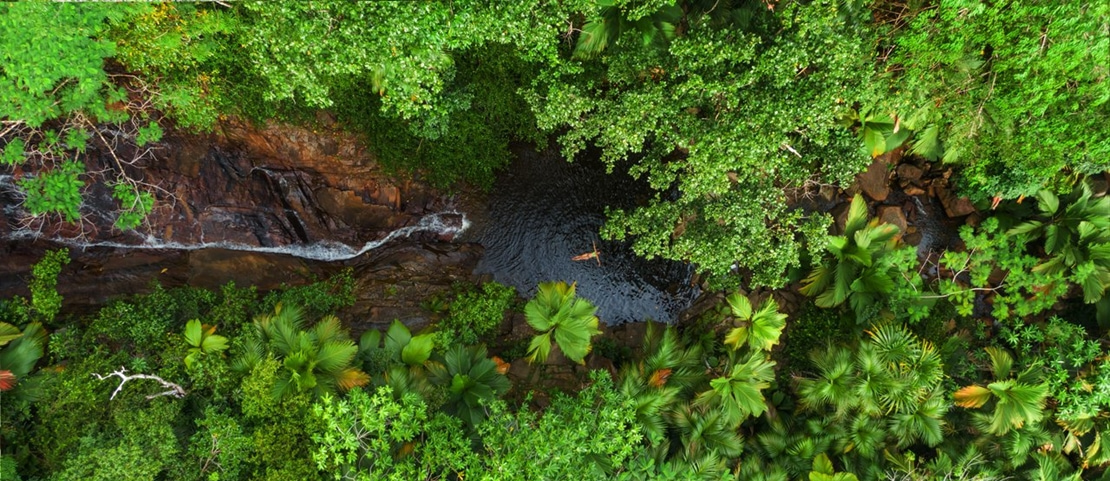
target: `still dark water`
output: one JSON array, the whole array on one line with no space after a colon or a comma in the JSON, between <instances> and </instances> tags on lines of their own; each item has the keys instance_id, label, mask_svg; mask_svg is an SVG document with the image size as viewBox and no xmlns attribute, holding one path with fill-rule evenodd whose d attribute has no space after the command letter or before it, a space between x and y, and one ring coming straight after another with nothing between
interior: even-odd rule
<instances>
[{"instance_id":1,"label":"still dark water","mask_svg":"<svg viewBox=\"0 0 1110 481\"><path fill-rule=\"evenodd\" d=\"M532 297L538 283L548 281L577 282L577 294L598 306L598 316L607 324L647 320L670 322L693 301L699 291L691 284L693 269L682 263L660 260L646 261L634 255L626 243L603 241L598 236L606 206L631 207L648 196L651 190L622 173L607 175L598 159L582 159L570 164L551 149L540 153L521 147L516 159L499 177L488 198L488 210L483 216L471 216L472 226L466 237L485 246L485 254L476 271L480 274L491 274L496 281L516 287L523 296ZM601 266L595 260L573 261L574 256L593 251L595 242L600 255Z\"/></svg>"}]
</instances>

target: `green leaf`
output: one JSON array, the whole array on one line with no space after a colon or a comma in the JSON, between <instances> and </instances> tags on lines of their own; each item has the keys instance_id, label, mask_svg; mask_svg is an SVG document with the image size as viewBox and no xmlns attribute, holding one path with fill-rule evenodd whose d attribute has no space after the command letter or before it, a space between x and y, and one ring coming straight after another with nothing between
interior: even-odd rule
<instances>
[{"instance_id":1,"label":"green leaf","mask_svg":"<svg viewBox=\"0 0 1110 481\"><path fill-rule=\"evenodd\" d=\"M202 326L200 321L196 319L188 321L185 328L184 336L189 345L197 348L201 347L203 339L202 334Z\"/></svg>"},{"instance_id":2,"label":"green leaf","mask_svg":"<svg viewBox=\"0 0 1110 481\"><path fill-rule=\"evenodd\" d=\"M402 323L398 320L394 320L387 331L385 341L385 348L392 358L399 355L401 351L410 341L412 337L409 329Z\"/></svg>"},{"instance_id":3,"label":"green leaf","mask_svg":"<svg viewBox=\"0 0 1110 481\"><path fill-rule=\"evenodd\" d=\"M3 346L16 339L22 336L22 334L18 328L11 324L4 322L0 322L0 346Z\"/></svg>"},{"instance_id":4,"label":"green leaf","mask_svg":"<svg viewBox=\"0 0 1110 481\"><path fill-rule=\"evenodd\" d=\"M748 339L748 327L738 327L730 330L725 336L724 343L729 346L734 350L739 349Z\"/></svg>"},{"instance_id":5,"label":"green leaf","mask_svg":"<svg viewBox=\"0 0 1110 481\"><path fill-rule=\"evenodd\" d=\"M752 306L750 300L739 292L734 292L725 299L731 308L732 314L735 317L742 320L747 320L751 319L752 313Z\"/></svg>"},{"instance_id":6,"label":"green leaf","mask_svg":"<svg viewBox=\"0 0 1110 481\"><path fill-rule=\"evenodd\" d=\"M223 351L228 349L228 339L223 336L213 334L205 337L200 346L205 353L211 353Z\"/></svg>"},{"instance_id":7,"label":"green leaf","mask_svg":"<svg viewBox=\"0 0 1110 481\"><path fill-rule=\"evenodd\" d=\"M812 471L818 473L830 475L834 474L834 468L831 461L825 453L819 453L813 460Z\"/></svg>"},{"instance_id":8,"label":"green leaf","mask_svg":"<svg viewBox=\"0 0 1110 481\"><path fill-rule=\"evenodd\" d=\"M861 195L857 193L852 200L847 215L844 236L852 236L857 231L863 228L868 223L868 212L866 203Z\"/></svg>"},{"instance_id":9,"label":"green leaf","mask_svg":"<svg viewBox=\"0 0 1110 481\"><path fill-rule=\"evenodd\" d=\"M429 333L420 335L413 337L403 349L401 355L403 361L410 366L415 366L423 364L430 356L434 346L434 334Z\"/></svg>"},{"instance_id":10,"label":"green leaf","mask_svg":"<svg viewBox=\"0 0 1110 481\"><path fill-rule=\"evenodd\" d=\"M349 367L357 352L357 348L351 340L334 340L323 344L319 348L316 352L314 370L323 373L335 374Z\"/></svg>"},{"instance_id":11,"label":"green leaf","mask_svg":"<svg viewBox=\"0 0 1110 481\"><path fill-rule=\"evenodd\" d=\"M871 157L877 157L885 152L886 142L881 131L866 124L862 129L862 134L865 147L868 151Z\"/></svg>"},{"instance_id":12,"label":"green leaf","mask_svg":"<svg viewBox=\"0 0 1110 481\"><path fill-rule=\"evenodd\" d=\"M533 337L529 344L528 355L528 360L533 363L546 361L550 353L551 345L550 333L548 332Z\"/></svg>"},{"instance_id":13,"label":"green leaf","mask_svg":"<svg viewBox=\"0 0 1110 481\"><path fill-rule=\"evenodd\" d=\"M1037 207L1043 213L1050 216L1055 214L1059 208L1059 198L1052 192L1046 189L1043 189L1037 192L1036 197L1038 202Z\"/></svg>"},{"instance_id":14,"label":"green leaf","mask_svg":"<svg viewBox=\"0 0 1110 481\"><path fill-rule=\"evenodd\" d=\"M1012 370L1013 360L1009 353L1002 349L994 347L985 348L991 360L992 364L992 371L995 378L1001 380L1009 377Z\"/></svg>"},{"instance_id":15,"label":"green leaf","mask_svg":"<svg viewBox=\"0 0 1110 481\"><path fill-rule=\"evenodd\" d=\"M786 323L787 315L783 313L778 312L779 305L772 299L768 298L762 305L760 309L753 317L751 323L751 334L749 337L750 344L753 348L768 351L778 342Z\"/></svg>"},{"instance_id":16,"label":"green leaf","mask_svg":"<svg viewBox=\"0 0 1110 481\"><path fill-rule=\"evenodd\" d=\"M935 124L931 124L918 134L910 153L919 155L931 161L935 161L940 159L943 153L939 139L940 128Z\"/></svg>"}]
</instances>

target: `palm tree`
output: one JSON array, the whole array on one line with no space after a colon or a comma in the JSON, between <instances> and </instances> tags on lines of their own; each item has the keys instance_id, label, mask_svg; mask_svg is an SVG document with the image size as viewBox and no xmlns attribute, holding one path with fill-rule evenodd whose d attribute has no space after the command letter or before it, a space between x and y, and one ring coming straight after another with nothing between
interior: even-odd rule
<instances>
[{"instance_id":1,"label":"palm tree","mask_svg":"<svg viewBox=\"0 0 1110 481\"><path fill-rule=\"evenodd\" d=\"M777 303L770 297L763 302L759 310L754 312L750 301L747 297L735 291L725 299L730 307L733 321L739 323L738 327L731 329L725 337L724 343L731 346L735 350L746 342L752 349L768 351L778 342L786 322L787 315L779 312Z\"/></svg>"},{"instance_id":2,"label":"palm tree","mask_svg":"<svg viewBox=\"0 0 1110 481\"><path fill-rule=\"evenodd\" d=\"M202 325L199 320L194 319L187 322L184 334L185 339L189 346L188 353L185 358L185 363L187 367L192 367L198 358L210 354L221 352L228 349L228 338L215 334L216 326Z\"/></svg>"},{"instance_id":3,"label":"palm tree","mask_svg":"<svg viewBox=\"0 0 1110 481\"><path fill-rule=\"evenodd\" d=\"M637 419L648 438L664 438L666 430L666 415L682 401L692 396L694 388L702 384L705 378L702 352L699 346L684 347L672 325L660 331L655 323L648 323L642 350L645 355L635 362L623 365L617 379L621 393L633 400Z\"/></svg>"},{"instance_id":4,"label":"palm tree","mask_svg":"<svg viewBox=\"0 0 1110 481\"><path fill-rule=\"evenodd\" d=\"M727 422L735 428L749 416L760 416L767 408L762 391L770 386L770 382L774 379L774 361L769 361L761 351L751 353L743 363L736 362L727 375L710 380L711 389L698 395L694 403L699 406L712 406L720 410Z\"/></svg>"},{"instance_id":5,"label":"palm tree","mask_svg":"<svg viewBox=\"0 0 1110 481\"><path fill-rule=\"evenodd\" d=\"M804 280L800 292L808 296L816 296L815 304L827 308L840 306L847 300L856 312L860 313L895 288L892 266L881 261L883 256L897 246L898 227L888 224L880 224L878 218L868 221L867 205L858 193L851 202L843 235L830 237L827 249L831 256L826 263L815 267Z\"/></svg>"},{"instance_id":6,"label":"palm tree","mask_svg":"<svg viewBox=\"0 0 1110 481\"><path fill-rule=\"evenodd\" d=\"M1004 435L1012 430L1021 428L1027 424L1037 423L1043 418L1045 402L1048 395L1048 384L1040 380L1032 366L1014 378L1010 377L1013 364L1013 360L1009 353L999 348L989 347L986 350L992 362L992 372L996 380L985 387L974 384L958 390L954 395L956 405L965 408L981 408L993 399L995 403L993 411L985 424L986 431L995 435Z\"/></svg>"},{"instance_id":7,"label":"palm tree","mask_svg":"<svg viewBox=\"0 0 1110 481\"><path fill-rule=\"evenodd\" d=\"M448 396L445 410L461 419L469 426L475 426L487 417L481 402L495 399L506 392L510 386L509 380L499 371L497 363L487 357L487 351L483 346L464 347L460 345L455 345L447 350L442 363L432 362L427 365L433 383L447 388Z\"/></svg>"},{"instance_id":8,"label":"palm tree","mask_svg":"<svg viewBox=\"0 0 1110 481\"><path fill-rule=\"evenodd\" d=\"M343 330L336 316L326 316L310 328L306 328L301 309L295 306L278 304L274 313L256 316L254 322L257 337L249 342L245 354L235 363L238 370L248 370L268 352L282 362L285 370L273 387L273 395L278 398L300 392L310 392L317 396L334 393L337 388L344 391L367 383L370 379L365 373L351 365L359 349Z\"/></svg>"},{"instance_id":9,"label":"palm tree","mask_svg":"<svg viewBox=\"0 0 1110 481\"><path fill-rule=\"evenodd\" d=\"M536 296L525 305L525 316L529 325L540 333L532 339L529 348L529 358L531 362L544 362L550 353L552 344L551 339L554 335L555 342L566 357L580 364L584 364L584 359L591 349L591 337L600 334L598 327L599 321L595 314L598 309L586 300L576 297L574 284L568 285L564 282L548 282L539 284Z\"/></svg>"},{"instance_id":10,"label":"palm tree","mask_svg":"<svg viewBox=\"0 0 1110 481\"><path fill-rule=\"evenodd\" d=\"M1044 238L1044 250L1048 257L1045 261L1033 268L1034 272L1053 274L1071 273L1074 281L1082 287L1085 303L1099 303L1099 321L1105 323L1110 322L1110 296L1106 295L1110 285L1110 195L1092 199L1093 194L1087 182L1080 182L1065 199L1066 207L1061 207L1061 200L1049 190L1042 190L1036 195L1039 214L1034 218L1018 225L1006 232L1011 235L1027 235L1026 242Z\"/></svg>"}]
</instances>

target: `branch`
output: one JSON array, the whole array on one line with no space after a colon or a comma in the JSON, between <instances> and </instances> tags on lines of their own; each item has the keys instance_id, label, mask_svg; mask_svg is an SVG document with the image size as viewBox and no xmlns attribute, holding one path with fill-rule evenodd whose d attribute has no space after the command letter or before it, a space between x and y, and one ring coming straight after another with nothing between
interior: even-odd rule
<instances>
[{"instance_id":1,"label":"branch","mask_svg":"<svg viewBox=\"0 0 1110 481\"><path fill-rule=\"evenodd\" d=\"M170 388L167 391L146 396L147 400L162 396L171 396L181 398L187 394L181 386L168 382L157 376L141 374L126 375L127 370L122 366L120 369L107 375L103 375L96 373L90 373L100 380L104 380L110 377L117 376L121 379L120 383L111 395L110 400L114 400L114 398L119 393L126 382L133 379L148 379L155 380L161 383L163 387Z\"/></svg>"}]
</instances>

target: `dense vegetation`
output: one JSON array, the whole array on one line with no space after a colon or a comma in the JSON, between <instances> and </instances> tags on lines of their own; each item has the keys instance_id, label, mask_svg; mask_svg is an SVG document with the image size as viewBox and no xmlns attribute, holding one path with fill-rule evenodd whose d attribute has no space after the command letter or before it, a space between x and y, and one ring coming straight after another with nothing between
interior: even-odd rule
<instances>
[{"instance_id":1,"label":"dense vegetation","mask_svg":"<svg viewBox=\"0 0 1110 481\"><path fill-rule=\"evenodd\" d=\"M117 229L138 227L163 192L140 176L164 130L205 131L227 116L309 123L325 108L368 142L386 165L411 171L444 188L461 181L488 187L514 141L556 142L568 160L592 148L611 170L626 170L656 190L635 209L611 210L603 235L628 240L639 254L693 262L723 294L716 306L682 327L652 327L630 353L601 342L594 308L573 285L551 280L524 304L506 287L488 284L425 301L434 325L416 334L400 323L354 336L333 314L352 301L349 274L320 284L266 293L230 285L217 292L184 288L120 298L86 319L66 317L54 285L69 256L53 252L35 267L29 296L0 302L0 479L811 479L1108 479L1110 460L1110 197L1096 181L1110 165L1110 3L1082 0L783 1L733 0L362 2L287 0L231 3L4 3L0 8L0 168L16 177L28 223L81 222L88 185L103 182L118 204ZM786 201L830 183L846 187L874 158L895 150L953 169L952 184L986 213L960 231L963 246L923 260L857 196L834 232L829 218ZM495 336L504 318L520 315L535 335L508 345ZM546 374L563 359L578 368L576 382L559 392ZM811 298L787 316L777 300L793 289ZM503 357L530 366L531 377L513 386ZM614 369L585 367L604 347ZM96 155L109 167L89 168Z\"/></svg>"}]
</instances>

